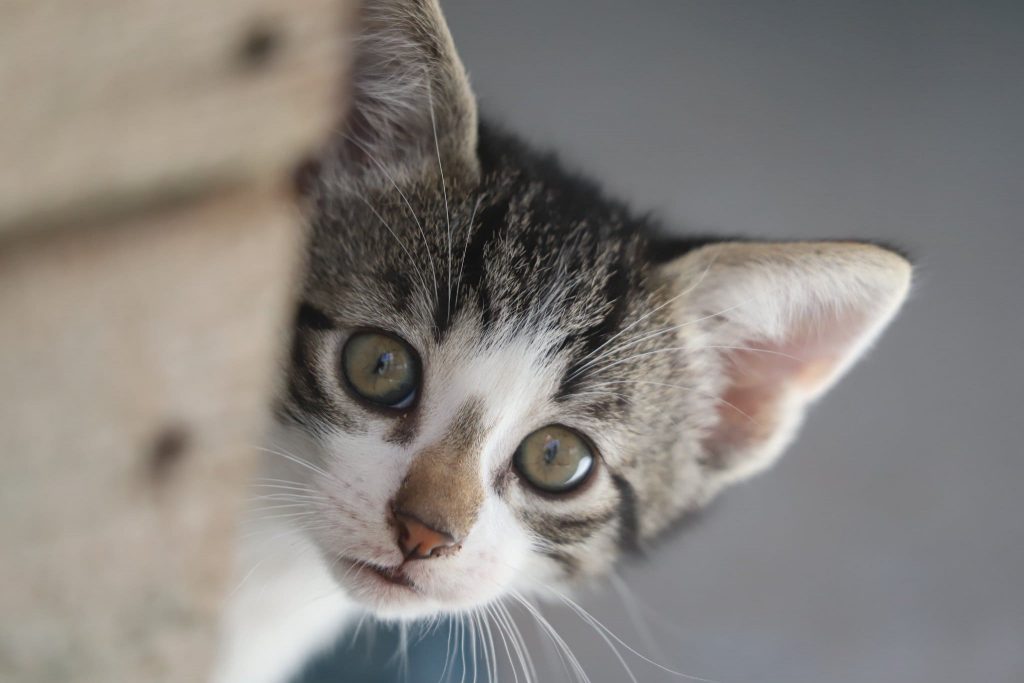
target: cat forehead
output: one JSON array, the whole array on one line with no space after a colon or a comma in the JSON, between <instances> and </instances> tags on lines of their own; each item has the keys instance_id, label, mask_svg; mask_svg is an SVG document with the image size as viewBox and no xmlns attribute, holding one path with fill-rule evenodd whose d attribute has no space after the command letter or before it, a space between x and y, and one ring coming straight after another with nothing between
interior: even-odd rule
<instances>
[{"instance_id":1,"label":"cat forehead","mask_svg":"<svg viewBox=\"0 0 1024 683\"><path fill-rule=\"evenodd\" d=\"M427 431L443 432L449 419L460 412L460 406L471 404L479 406L488 431L500 433L524 423L544 421L551 413L566 361L551 353L553 344L550 335L519 335L489 340L465 332L468 325L457 328L440 343L431 343L426 359L423 408L426 422L432 425Z\"/></svg>"},{"instance_id":2,"label":"cat forehead","mask_svg":"<svg viewBox=\"0 0 1024 683\"><path fill-rule=\"evenodd\" d=\"M429 172L410 182L398 182L368 190L321 179L316 196L310 272L327 289L353 285L364 296L368 293L393 308L411 308L414 315L429 312L430 324L441 329L456 316L450 306L463 306L475 298L480 314L488 318L521 317L526 310L545 315L545 325L584 326L611 300L628 296L644 269L639 239L648 226L629 215L624 207L606 199L596 187L562 170L553 159L532 153L494 130L482 130L480 141L481 176L468 183Z\"/></svg>"},{"instance_id":3,"label":"cat forehead","mask_svg":"<svg viewBox=\"0 0 1024 683\"><path fill-rule=\"evenodd\" d=\"M485 193L453 193L447 202L414 194L364 200L339 212L324 211L318 216L306 285L308 298L360 325L388 325L444 337L452 323L467 315L479 320L484 335L502 338L517 333L553 332L564 336L585 334L588 328L608 324L612 309L621 308L637 288L642 274L634 240L611 221L594 223L551 214L543 201L523 195L498 197Z\"/></svg>"}]
</instances>

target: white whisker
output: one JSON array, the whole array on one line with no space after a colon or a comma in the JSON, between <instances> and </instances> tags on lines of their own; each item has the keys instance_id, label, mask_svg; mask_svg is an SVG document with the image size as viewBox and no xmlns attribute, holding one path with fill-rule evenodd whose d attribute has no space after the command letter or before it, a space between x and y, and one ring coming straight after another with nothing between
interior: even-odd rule
<instances>
[{"instance_id":1,"label":"white whisker","mask_svg":"<svg viewBox=\"0 0 1024 683\"><path fill-rule=\"evenodd\" d=\"M668 383L657 382L644 380L610 380L587 385L590 390L579 392L575 395L595 394L600 395L604 393L595 390L603 386L629 384L634 384L649 385L667 387L680 389L706 397L730 408L754 424L760 424L755 418L732 403L725 399L709 392L705 392L690 386ZM614 395L623 396L620 393L610 392Z\"/></svg>"},{"instance_id":2,"label":"white whisker","mask_svg":"<svg viewBox=\"0 0 1024 683\"><path fill-rule=\"evenodd\" d=\"M434 285L435 295L438 291L438 281L432 255L426 233L420 220L407 196L382 163L361 143L353 137L341 131L337 131L340 136L356 145L377 167L398 193L408 209L420 233L428 259Z\"/></svg>"},{"instance_id":3,"label":"white whisker","mask_svg":"<svg viewBox=\"0 0 1024 683\"><path fill-rule=\"evenodd\" d=\"M426 79L430 118L442 189L447 227L447 245L448 257L447 280L447 305L446 313L449 318L451 313L452 295L451 289L452 283L452 237L448 198L440 150L438 140L432 93L432 82L428 75Z\"/></svg>"},{"instance_id":4,"label":"white whisker","mask_svg":"<svg viewBox=\"0 0 1024 683\"><path fill-rule=\"evenodd\" d=\"M458 296L461 289L462 282L465 264L466 253L474 230L473 226L482 197L478 197L474 205L469 221L466 232L462 254L460 261L460 265L455 288L456 296L456 301L455 306L458 307Z\"/></svg>"},{"instance_id":5,"label":"white whisker","mask_svg":"<svg viewBox=\"0 0 1024 683\"><path fill-rule=\"evenodd\" d=\"M618 636L578 604L563 594L553 591L562 601L584 621L590 625L605 641L623 664L625 666L624 660L611 640L613 640L633 654L648 663L666 672L676 676L701 683L718 683L711 680L685 674L666 667L647 657L626 643Z\"/></svg>"},{"instance_id":6,"label":"white whisker","mask_svg":"<svg viewBox=\"0 0 1024 683\"><path fill-rule=\"evenodd\" d=\"M389 224L370 202L361 196L358 197L395 239L414 267L419 277L420 283L425 292L429 292L423 271L420 267L418 262Z\"/></svg>"},{"instance_id":7,"label":"white whisker","mask_svg":"<svg viewBox=\"0 0 1024 683\"><path fill-rule=\"evenodd\" d=\"M700 277L690 287L659 305L625 327L596 348L582 360L586 361L599 352L616 339L631 329L659 311L681 298L689 294L697 288L706 276L717 259L717 255L715 255L704 269Z\"/></svg>"},{"instance_id":8,"label":"white whisker","mask_svg":"<svg viewBox=\"0 0 1024 683\"><path fill-rule=\"evenodd\" d=\"M310 470L320 475L330 479L334 479L333 475L319 467L292 454L287 452L261 447L257 447L258 450L271 454L276 455Z\"/></svg>"},{"instance_id":9,"label":"white whisker","mask_svg":"<svg viewBox=\"0 0 1024 683\"><path fill-rule=\"evenodd\" d=\"M607 358L619 351L644 342L656 337L691 326L722 315L740 306L734 305L715 313L663 328L635 337L609 348L605 353L577 369L569 378L572 378L597 365L602 359ZM602 366L593 371L598 372L611 366Z\"/></svg>"},{"instance_id":10,"label":"white whisker","mask_svg":"<svg viewBox=\"0 0 1024 683\"><path fill-rule=\"evenodd\" d=\"M582 665L567 643L542 614L539 609L530 603L518 592L512 590L511 595L535 620L541 626L543 631L566 657L578 680L582 683L590 683L590 679ZM632 680L636 683L631 674L630 675Z\"/></svg>"}]
</instances>

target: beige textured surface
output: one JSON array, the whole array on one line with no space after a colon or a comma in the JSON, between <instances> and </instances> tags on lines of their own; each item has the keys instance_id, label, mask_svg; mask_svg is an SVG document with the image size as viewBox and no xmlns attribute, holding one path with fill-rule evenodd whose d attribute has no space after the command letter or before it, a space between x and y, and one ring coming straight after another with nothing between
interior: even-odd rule
<instances>
[{"instance_id":1,"label":"beige textured surface","mask_svg":"<svg viewBox=\"0 0 1024 683\"><path fill-rule=\"evenodd\" d=\"M345 62L343 28L354 4L345 0L14 0L0 7L0 413L0 681L34 682L204 681L215 649L219 606L230 589L236 515L262 426L281 345L301 236L297 211L283 190L294 163L321 141L338 114Z\"/></svg>"},{"instance_id":2,"label":"beige textured surface","mask_svg":"<svg viewBox=\"0 0 1024 683\"><path fill-rule=\"evenodd\" d=\"M336 116L343 41L338 39L350 3L345 0L98 0L10 0L0 5L0 159L0 233L29 226L74 222L85 212L112 212L262 176L293 162L296 154L314 145Z\"/></svg>"},{"instance_id":3,"label":"beige textured surface","mask_svg":"<svg viewBox=\"0 0 1024 683\"><path fill-rule=\"evenodd\" d=\"M274 195L258 190L209 201L120 227L58 234L0 251L0 482L0 542L5 555L0 597L0 678L21 681L200 681L211 656L217 607L226 590L235 511L258 434L274 363L297 234L291 210Z\"/></svg>"}]
</instances>

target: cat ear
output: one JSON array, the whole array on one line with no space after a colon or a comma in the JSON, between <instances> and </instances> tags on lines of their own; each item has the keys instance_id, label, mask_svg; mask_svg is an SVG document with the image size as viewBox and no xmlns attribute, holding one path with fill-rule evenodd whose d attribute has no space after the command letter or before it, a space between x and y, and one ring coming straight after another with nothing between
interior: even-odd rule
<instances>
[{"instance_id":1,"label":"cat ear","mask_svg":"<svg viewBox=\"0 0 1024 683\"><path fill-rule=\"evenodd\" d=\"M476 174L477 109L466 74L436 0L364 0L357 15L346 114L343 119L335 153L343 177L388 184L399 183L442 168L448 178Z\"/></svg>"},{"instance_id":2,"label":"cat ear","mask_svg":"<svg viewBox=\"0 0 1024 683\"><path fill-rule=\"evenodd\" d=\"M676 303L675 315L693 328L694 355L710 365L708 376L715 377L711 391L718 400L716 419L704 436L705 465L725 485L768 467L792 439L809 403L825 393L866 350L894 316L907 295L911 278L910 262L890 250L862 243L813 243L725 243L706 246L659 267L681 295Z\"/></svg>"}]
</instances>

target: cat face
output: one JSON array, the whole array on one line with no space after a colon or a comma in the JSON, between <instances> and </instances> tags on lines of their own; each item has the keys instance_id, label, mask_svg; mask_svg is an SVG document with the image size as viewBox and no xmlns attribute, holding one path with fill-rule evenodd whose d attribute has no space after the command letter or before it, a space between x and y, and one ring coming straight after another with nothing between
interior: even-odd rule
<instances>
[{"instance_id":1,"label":"cat face","mask_svg":"<svg viewBox=\"0 0 1024 683\"><path fill-rule=\"evenodd\" d=\"M322 515L333 523L312 533L349 593L384 614L412 614L479 605L512 590L525 591L603 570L639 539L636 492L659 459L677 482L673 506L687 503L686 489L700 482L669 462L680 433L670 429L671 414L695 414L694 408L655 414L644 408L685 363L666 354L620 362L656 346L639 338L673 323L667 307L654 312L635 228L616 207L590 207L586 216L575 215L577 200L598 199L574 184L545 186L535 177L542 161L527 158L507 140L486 131L481 177L470 185L435 175L422 184L367 192L363 203L325 187L317 199L311 250L277 445L317 466L303 482L323 494ZM626 464L645 458L652 468L625 478Z\"/></svg>"},{"instance_id":2,"label":"cat face","mask_svg":"<svg viewBox=\"0 0 1024 683\"><path fill-rule=\"evenodd\" d=\"M307 188L311 235L286 385L278 405L274 449L286 454L280 475L310 490L303 527L346 592L381 616L411 617L477 607L509 594L535 593L602 573L626 553L642 547L728 484L766 467L790 440L807 404L831 385L892 317L908 290L909 265L890 251L854 243L769 244L662 241L654 229L592 186L477 120L471 93L436 4L377 0L364 6L352 78L351 109Z\"/></svg>"}]
</instances>

